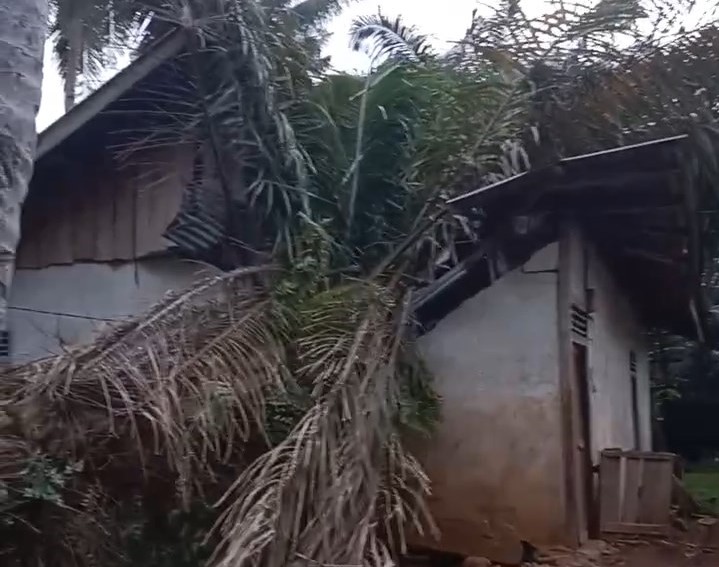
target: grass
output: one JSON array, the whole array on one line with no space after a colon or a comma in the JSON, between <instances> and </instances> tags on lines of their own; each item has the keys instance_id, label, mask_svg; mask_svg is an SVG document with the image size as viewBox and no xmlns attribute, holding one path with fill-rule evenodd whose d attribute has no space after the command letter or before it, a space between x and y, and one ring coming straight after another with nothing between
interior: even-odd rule
<instances>
[{"instance_id":1,"label":"grass","mask_svg":"<svg viewBox=\"0 0 719 567\"><path fill-rule=\"evenodd\" d=\"M684 485L701 506L715 513L719 513L719 464L712 463L690 468L685 474L684 479Z\"/></svg>"}]
</instances>

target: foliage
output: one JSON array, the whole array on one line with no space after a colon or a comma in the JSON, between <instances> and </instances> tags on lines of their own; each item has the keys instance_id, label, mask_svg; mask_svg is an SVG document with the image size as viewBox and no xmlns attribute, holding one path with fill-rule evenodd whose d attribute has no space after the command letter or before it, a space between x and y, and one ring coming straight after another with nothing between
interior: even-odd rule
<instances>
[{"instance_id":1,"label":"foliage","mask_svg":"<svg viewBox=\"0 0 719 567\"><path fill-rule=\"evenodd\" d=\"M686 472L683 478L683 482L686 488L701 508L703 512L710 514L715 514L719 513L719 470L715 463L697 467L695 467Z\"/></svg>"},{"instance_id":2,"label":"foliage","mask_svg":"<svg viewBox=\"0 0 719 567\"><path fill-rule=\"evenodd\" d=\"M147 45L174 26L188 24L186 11L192 9L193 2L158 0L50 0L51 12L50 37L59 66L59 70L66 87L66 111L74 104L79 78L89 81L97 81L117 63L117 56L130 54L139 47ZM308 40L312 36L320 45L324 38L322 24L331 16L339 12L343 6L353 0L304 0L297 2L282 0L265 0L260 3L271 18L273 12L283 12L285 17L290 16Z\"/></svg>"},{"instance_id":3,"label":"foliage","mask_svg":"<svg viewBox=\"0 0 719 567\"><path fill-rule=\"evenodd\" d=\"M697 401L711 403L719 400L719 354L712 344L703 344L680 337L657 331L653 334L652 365L653 386L657 415L661 415L663 406L679 400L691 403Z\"/></svg>"},{"instance_id":4,"label":"foliage","mask_svg":"<svg viewBox=\"0 0 719 567\"><path fill-rule=\"evenodd\" d=\"M82 77L88 80L99 79L108 66L114 64L113 56L119 49L133 46L146 11L137 8L144 5L126 0L50 0L52 18L50 35L60 72L66 87L66 111L74 104L77 88L77 78Z\"/></svg>"},{"instance_id":5,"label":"foliage","mask_svg":"<svg viewBox=\"0 0 719 567\"><path fill-rule=\"evenodd\" d=\"M407 61L420 62L432 57L433 51L427 38L414 27L404 24L400 16L390 19L380 13L370 16L360 17L353 22L350 34L352 47L357 50L364 46L368 48L368 53L374 60L388 58L399 58Z\"/></svg>"},{"instance_id":6,"label":"foliage","mask_svg":"<svg viewBox=\"0 0 719 567\"><path fill-rule=\"evenodd\" d=\"M61 492L70 476L74 473L82 471L82 463L73 464L69 463L59 466L53 463L44 455L38 455L33 460L29 461L27 467L21 472L26 485L20 492L21 496L28 500L44 500L59 505L63 504Z\"/></svg>"},{"instance_id":7,"label":"foliage","mask_svg":"<svg viewBox=\"0 0 719 567\"><path fill-rule=\"evenodd\" d=\"M212 551L206 540L207 534L211 529L217 513L207 503L194 501L188 508L178 507L165 512L168 516L160 518L144 509L140 501L135 500L128 503L122 511L121 522L127 527L120 539L125 550L126 563L138 567L197 567L206 563Z\"/></svg>"},{"instance_id":8,"label":"foliage","mask_svg":"<svg viewBox=\"0 0 719 567\"><path fill-rule=\"evenodd\" d=\"M406 328L406 306L396 304L387 291L369 284L350 283L337 287L304 288L290 294L279 280L280 295L239 287L249 270L241 270L207 281L182 296L169 298L150 315L112 331L94 345L16 371L2 383L4 406L12 422L4 431L37 431L37 436L25 436L21 443L25 458L4 454L17 472L2 477L11 494L46 501L64 527L80 505L76 500L89 486L98 488L104 515L122 517L129 502L142 497L145 515L174 517L205 501L209 506L226 489L226 507L217 529L223 543L217 550L217 564L264 560L281 564L300 553L315 557L346 555L348 562L359 560L365 553L387 554L377 542L363 540L374 531L377 509L370 505L385 473L401 481L408 494L385 490L392 503L385 521L412 515L404 498L426 490L426 480L392 435L392 423L411 384L403 385L405 376L417 380L402 327ZM28 549L53 551L46 564L62 564L58 549L79 553L66 542L67 533L50 529L36 535L32 522L32 502L15 502L13 514L30 516L10 527L15 537L3 537L3 543L42 537L34 545L5 551L17 561L28 561ZM268 440L267 392L285 392L295 387L304 391L307 410L286 424L289 434L276 444ZM317 530L318 520L326 516L346 519L346 528L337 520L325 534ZM84 468L52 468L47 463L72 459L84 463ZM334 539L338 532L362 538L352 544ZM311 501L293 500L308 497L302 487L310 480ZM292 541L278 537L293 526ZM122 549L123 536L119 533L115 547ZM33 455L41 449L45 452L39 462Z\"/></svg>"}]
</instances>

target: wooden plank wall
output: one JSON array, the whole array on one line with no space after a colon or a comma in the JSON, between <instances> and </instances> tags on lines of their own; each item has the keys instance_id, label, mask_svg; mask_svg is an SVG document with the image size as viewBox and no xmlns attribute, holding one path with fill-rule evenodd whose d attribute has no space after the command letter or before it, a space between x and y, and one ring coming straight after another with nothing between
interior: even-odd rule
<instances>
[{"instance_id":1,"label":"wooden plank wall","mask_svg":"<svg viewBox=\"0 0 719 567\"><path fill-rule=\"evenodd\" d=\"M601 454L599 495L600 507L600 528L602 533L647 534L664 534L670 529L672 480L675 456L671 454L614 450L606 450Z\"/></svg>"},{"instance_id":2,"label":"wooden plank wall","mask_svg":"<svg viewBox=\"0 0 719 567\"><path fill-rule=\"evenodd\" d=\"M82 261L126 261L164 250L168 245L161 235L179 211L185 190L191 180L194 149L188 145L179 145L167 149L144 152L121 166L94 169L90 166L80 168L79 172L57 182L58 187L43 188L42 197L28 199L23 215L22 228L23 233L18 252L17 268L39 268Z\"/></svg>"}]
</instances>

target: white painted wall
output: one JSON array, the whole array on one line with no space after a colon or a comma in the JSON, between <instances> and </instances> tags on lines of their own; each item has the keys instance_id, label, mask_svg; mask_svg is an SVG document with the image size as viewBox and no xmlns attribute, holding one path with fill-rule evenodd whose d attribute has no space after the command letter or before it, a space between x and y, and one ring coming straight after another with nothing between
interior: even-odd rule
<instances>
[{"instance_id":1,"label":"white painted wall","mask_svg":"<svg viewBox=\"0 0 719 567\"><path fill-rule=\"evenodd\" d=\"M13 362L23 362L61 351L61 346L86 342L106 323L81 317L120 320L141 312L165 296L168 291L186 288L198 277L208 274L208 268L198 264L170 258L142 259L136 263L81 263L53 266L41 269L23 269L16 272L10 299L9 326L11 333L11 358ZM64 315L39 313L37 311L68 314Z\"/></svg>"},{"instance_id":2,"label":"white painted wall","mask_svg":"<svg viewBox=\"0 0 719 567\"><path fill-rule=\"evenodd\" d=\"M431 441L420 444L418 454L433 481L433 493L429 504L442 533L441 542L425 540L419 543L458 553L495 557L511 539L524 539L536 545L568 542L571 537L565 522L564 468L559 375L558 275L550 271L559 267L557 242L538 252L522 269L515 270L461 305L418 342L444 403L440 428ZM631 349L636 352L642 449L651 449L649 369L647 341L633 307L594 248L576 230L570 238L569 289L570 301L584 308L587 288L595 288L595 311L590 322L589 365L592 446L596 458L602 449L613 447L632 448L634 443L629 364Z\"/></svg>"},{"instance_id":3,"label":"white painted wall","mask_svg":"<svg viewBox=\"0 0 719 567\"><path fill-rule=\"evenodd\" d=\"M630 370L630 350L634 351L637 357L638 399L641 450L651 450L651 402L647 338L634 308L624 292L620 289L604 262L592 246L587 245L588 287L595 289L595 312L592 317L590 332L591 341L589 352L593 454L596 463L601 449L612 448L634 449L634 440Z\"/></svg>"},{"instance_id":4,"label":"white painted wall","mask_svg":"<svg viewBox=\"0 0 719 567\"><path fill-rule=\"evenodd\" d=\"M504 534L511 540L511 531L536 544L563 541L562 483L563 479L559 394L557 284L557 273L525 273L518 268L467 301L439 322L433 330L420 339L420 348L435 379L436 388L443 399L442 420L437 433L430 442L421 447L420 457L434 483L430 507L443 533L439 548L467 554L493 556ZM536 253L524 267L525 272L557 269L558 247L555 243Z\"/></svg>"},{"instance_id":5,"label":"white painted wall","mask_svg":"<svg viewBox=\"0 0 719 567\"><path fill-rule=\"evenodd\" d=\"M630 351L634 350L637 356L638 392L641 450L651 450L651 400L648 357L648 342L635 308L592 243L583 237L581 229L574 225L567 233L569 284L570 301L586 310L586 289L595 289L594 311L591 315L588 344L591 418L592 457L594 462L598 463L600 451L607 448L634 449L634 442L630 370Z\"/></svg>"}]
</instances>

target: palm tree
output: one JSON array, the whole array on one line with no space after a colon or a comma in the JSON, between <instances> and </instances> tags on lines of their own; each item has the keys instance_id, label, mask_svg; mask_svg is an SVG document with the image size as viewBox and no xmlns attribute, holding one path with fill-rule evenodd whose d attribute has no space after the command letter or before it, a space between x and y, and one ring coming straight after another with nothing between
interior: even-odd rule
<instances>
[{"instance_id":1,"label":"palm tree","mask_svg":"<svg viewBox=\"0 0 719 567\"><path fill-rule=\"evenodd\" d=\"M39 107L41 94L43 51L46 32L47 12L47 0L3 0L0 4L0 59L3 71L0 92L0 332L6 333L7 301L13 275L15 254L20 235L20 212L32 174L36 139L35 120Z\"/></svg>"},{"instance_id":2,"label":"palm tree","mask_svg":"<svg viewBox=\"0 0 719 567\"><path fill-rule=\"evenodd\" d=\"M75 103L78 77L82 75L89 77L98 76L109 62L107 52L109 47L131 49L133 36L137 34L143 18L150 10L150 4L132 2L127 0L50 0L53 22L51 36L60 71L64 80L65 96L65 111L71 110Z\"/></svg>"},{"instance_id":3,"label":"palm tree","mask_svg":"<svg viewBox=\"0 0 719 567\"><path fill-rule=\"evenodd\" d=\"M162 31L181 23L183 2L167 2L161 0L50 0L52 19L51 36L60 71L64 81L66 112L74 106L77 94L78 79L83 76L90 79L100 77L107 66L112 64L112 51L134 51L142 42L143 33L150 38L155 37ZM305 32L311 29L318 30L329 17L339 12L349 0L307 0L297 3L286 0L265 0L263 4L267 10L290 10L298 17ZM147 30L143 25L149 19L155 20Z\"/></svg>"}]
</instances>

